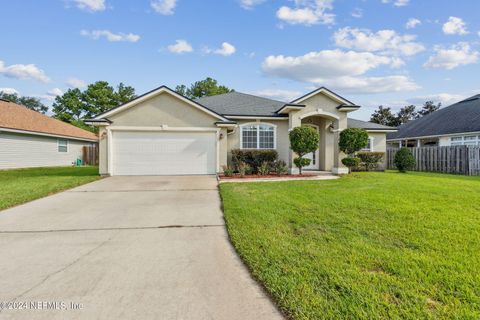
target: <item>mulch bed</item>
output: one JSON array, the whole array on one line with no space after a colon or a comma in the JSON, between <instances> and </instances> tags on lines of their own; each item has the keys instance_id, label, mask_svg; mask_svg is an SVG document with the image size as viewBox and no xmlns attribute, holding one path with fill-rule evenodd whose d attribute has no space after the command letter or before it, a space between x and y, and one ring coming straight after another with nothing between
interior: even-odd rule
<instances>
[{"instance_id":1,"label":"mulch bed","mask_svg":"<svg viewBox=\"0 0 480 320\"><path fill-rule=\"evenodd\" d=\"M220 180L239 179L267 179L272 178L270 179L287 178L300 178L311 177L315 177L315 175L313 174L301 174L303 175L298 174L294 174L276 175L272 174L268 175L247 175L243 176L243 177L237 174L230 176L219 175Z\"/></svg>"}]
</instances>

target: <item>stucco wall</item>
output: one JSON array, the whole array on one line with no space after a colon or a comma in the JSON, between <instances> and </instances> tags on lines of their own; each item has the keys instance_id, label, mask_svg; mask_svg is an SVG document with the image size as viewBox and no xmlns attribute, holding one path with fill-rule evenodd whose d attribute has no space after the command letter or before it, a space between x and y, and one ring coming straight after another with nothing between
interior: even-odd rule
<instances>
[{"instance_id":1,"label":"stucco wall","mask_svg":"<svg viewBox=\"0 0 480 320\"><path fill-rule=\"evenodd\" d=\"M369 137L373 138L371 151L374 152L381 152L385 153L385 155L383 159L382 166L378 168L381 169L385 169L386 167L386 134L384 133L374 133L370 132L368 133Z\"/></svg>"},{"instance_id":2,"label":"stucco wall","mask_svg":"<svg viewBox=\"0 0 480 320\"><path fill-rule=\"evenodd\" d=\"M276 143L277 141L276 150L278 153L279 159L284 161L288 164L289 154L288 122L286 118L285 120L262 120L257 122L262 123L271 124L276 126ZM228 158L230 162L231 156L231 150L240 148L240 126L244 124L251 123L258 123L254 120L237 120L238 126L233 133L228 135L228 144L227 148Z\"/></svg>"},{"instance_id":3,"label":"stucco wall","mask_svg":"<svg viewBox=\"0 0 480 320\"><path fill-rule=\"evenodd\" d=\"M92 145L92 142L80 141L68 139L68 152L58 152L58 138L52 137L34 135L0 132L0 169L22 168L35 167L66 166L70 166L78 159L82 159L83 153L83 146L87 146Z\"/></svg>"}]
</instances>

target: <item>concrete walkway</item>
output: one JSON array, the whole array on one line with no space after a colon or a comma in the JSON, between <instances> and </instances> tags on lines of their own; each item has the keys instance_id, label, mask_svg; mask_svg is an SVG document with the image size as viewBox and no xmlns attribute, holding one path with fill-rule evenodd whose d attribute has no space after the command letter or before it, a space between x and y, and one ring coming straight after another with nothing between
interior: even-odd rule
<instances>
[{"instance_id":1,"label":"concrete walkway","mask_svg":"<svg viewBox=\"0 0 480 320\"><path fill-rule=\"evenodd\" d=\"M282 319L281 315L252 278L235 253L228 240L220 205L216 179L212 176L190 177L114 177L105 179L65 192L0 212L0 301L16 301L8 306L16 310L0 310L0 319Z\"/></svg>"}]
</instances>

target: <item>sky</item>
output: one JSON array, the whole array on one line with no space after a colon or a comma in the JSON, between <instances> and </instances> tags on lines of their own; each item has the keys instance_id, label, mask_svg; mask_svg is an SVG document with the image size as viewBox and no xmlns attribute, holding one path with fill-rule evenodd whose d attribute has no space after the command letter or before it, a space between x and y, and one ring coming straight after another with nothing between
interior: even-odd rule
<instances>
[{"instance_id":1,"label":"sky","mask_svg":"<svg viewBox=\"0 0 480 320\"><path fill-rule=\"evenodd\" d=\"M173 87L210 77L235 90L288 102L318 87L324 86L363 107L350 116L367 121L378 105L390 106L395 111L407 104L421 105L426 100L440 102L445 106L480 92L480 21L478 17L480 1L476 0L161 0L17 0L2 2L0 61L0 90L38 97L49 106L54 98L70 88L84 88L88 84L102 79L115 86L121 82L133 86L139 95L162 85Z\"/></svg>"}]
</instances>

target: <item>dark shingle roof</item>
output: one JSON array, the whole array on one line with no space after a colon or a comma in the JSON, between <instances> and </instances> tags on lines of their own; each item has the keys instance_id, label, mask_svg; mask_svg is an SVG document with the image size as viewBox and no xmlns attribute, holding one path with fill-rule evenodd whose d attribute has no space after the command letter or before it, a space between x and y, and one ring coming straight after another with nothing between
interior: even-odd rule
<instances>
[{"instance_id":1,"label":"dark shingle roof","mask_svg":"<svg viewBox=\"0 0 480 320\"><path fill-rule=\"evenodd\" d=\"M231 115L236 116L271 116L280 117L282 116L274 112L286 104L283 102L238 92L231 92L229 93L207 97L203 97L196 100L195 101L217 113L221 114L225 116Z\"/></svg>"},{"instance_id":2,"label":"dark shingle roof","mask_svg":"<svg viewBox=\"0 0 480 320\"><path fill-rule=\"evenodd\" d=\"M383 125L371 122L364 121L355 119L350 119L349 117L347 124L348 128L357 128L369 130L395 130L398 128Z\"/></svg>"},{"instance_id":3,"label":"dark shingle roof","mask_svg":"<svg viewBox=\"0 0 480 320\"><path fill-rule=\"evenodd\" d=\"M478 94L428 115L416 120L407 123L399 127L399 132L388 134L387 139L398 139L428 136L433 136L447 134L473 132L480 131L480 94Z\"/></svg>"}]
</instances>

